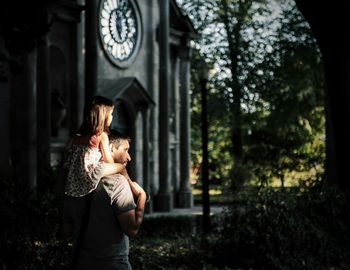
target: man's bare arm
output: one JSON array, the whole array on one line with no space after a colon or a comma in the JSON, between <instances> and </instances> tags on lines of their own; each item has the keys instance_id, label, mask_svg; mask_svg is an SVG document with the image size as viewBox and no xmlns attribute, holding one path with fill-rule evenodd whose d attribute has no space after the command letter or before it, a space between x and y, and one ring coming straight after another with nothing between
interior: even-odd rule
<instances>
[{"instance_id":1,"label":"man's bare arm","mask_svg":"<svg viewBox=\"0 0 350 270\"><path fill-rule=\"evenodd\" d=\"M146 194L140 186L135 182L129 181L133 194L137 196L137 205L136 209L131 210L120 214L118 216L118 220L123 230L129 237L133 237L137 234L139 230L143 220L145 204L146 200Z\"/></svg>"}]
</instances>

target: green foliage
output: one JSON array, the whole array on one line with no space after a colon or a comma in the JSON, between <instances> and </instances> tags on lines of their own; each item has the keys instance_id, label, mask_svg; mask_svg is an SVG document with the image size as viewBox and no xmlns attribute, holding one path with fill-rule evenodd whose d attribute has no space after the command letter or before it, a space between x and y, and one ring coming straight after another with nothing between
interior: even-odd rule
<instances>
[{"instance_id":1,"label":"green foliage","mask_svg":"<svg viewBox=\"0 0 350 270\"><path fill-rule=\"evenodd\" d=\"M164 217L151 218L146 216L139 235L130 241L130 259L134 269L213 269L309 269L331 269L331 267L341 267L340 261L349 254L350 240L349 228L350 220L349 203L340 191L330 188L317 185L311 187L304 187L300 190L292 189L279 190L263 189L258 192L241 191L232 198L233 202L227 209L224 216L217 220L212 220L215 229L205 237L200 233L200 217L196 218L190 216ZM35 194L12 183L1 178L0 208L2 231L0 238L0 269L68 269L72 248L71 242L60 240L59 233L61 218L60 209L62 205L62 198L48 190ZM349 269L344 266L337 269Z\"/></svg>"},{"instance_id":2,"label":"green foliage","mask_svg":"<svg viewBox=\"0 0 350 270\"><path fill-rule=\"evenodd\" d=\"M159 238L176 239L185 235L194 234L196 231L198 221L196 217L188 216L167 216L151 217L151 218L146 215L143 222L140 232L137 236L137 238L141 238L145 237L150 238Z\"/></svg>"},{"instance_id":3,"label":"green foliage","mask_svg":"<svg viewBox=\"0 0 350 270\"><path fill-rule=\"evenodd\" d=\"M130 251L130 261L134 270L144 270L148 269L163 270L176 270L181 269L185 270L202 269L218 269L207 261L207 251L200 247L200 242L198 237L184 236L184 237L175 239L159 238L155 238L139 239L131 242ZM168 234L170 234L169 230Z\"/></svg>"},{"instance_id":4,"label":"green foliage","mask_svg":"<svg viewBox=\"0 0 350 270\"><path fill-rule=\"evenodd\" d=\"M130 260L134 269L195 269L198 267L198 263L202 260L200 255L202 251L197 250L198 242L195 235L196 221L194 217L188 216L162 216L149 218L146 216L139 234L135 238L130 241Z\"/></svg>"},{"instance_id":5,"label":"green foliage","mask_svg":"<svg viewBox=\"0 0 350 270\"><path fill-rule=\"evenodd\" d=\"M323 165L325 158L325 143L321 138L325 133L325 124L323 95L324 83L323 78L320 78L322 71L318 50L309 36L307 42L292 43L288 40L280 39L278 44L281 61L279 66L274 69L273 79L260 88L259 93L263 102L260 110L251 115L246 115L246 121L255 124L249 126L249 134L245 137L246 147L245 152L247 161L253 162L257 165L258 177L263 178L270 178L274 177L283 178L288 172L309 172L313 168L323 172ZM305 179L309 178L310 174L305 174ZM281 28L281 32L286 31Z\"/></svg>"},{"instance_id":6,"label":"green foliage","mask_svg":"<svg viewBox=\"0 0 350 270\"><path fill-rule=\"evenodd\" d=\"M229 177L232 165L232 157L230 151L232 149L231 140L227 137L230 132L230 125L229 118L225 117L229 112L228 108L225 104L225 101L219 91L218 91L209 84L207 95L208 101L208 140L209 162L209 178L212 184L221 184L223 179L228 179ZM198 73L197 67L200 57L197 50L195 51L192 58L192 67L191 71L192 75L191 108L191 165L193 173L192 178L196 182L200 179L199 175L202 161L202 150L201 127L201 92L199 80L198 76L195 74Z\"/></svg>"},{"instance_id":7,"label":"green foliage","mask_svg":"<svg viewBox=\"0 0 350 270\"><path fill-rule=\"evenodd\" d=\"M268 186L273 179L280 179L281 185L291 178L294 183L313 177L319 181L324 173L325 147L325 136L324 79L320 53L310 28L292 1L228 1L224 0L206 1L177 0L179 4L192 21L199 34L193 45L195 49L192 61L192 166L198 177L201 160L200 92L198 77L198 63L200 58L204 58L213 68L208 84L209 150L210 177L212 183L230 182L226 186L236 187L248 181ZM239 139L242 138L243 159L238 158L234 146L240 147ZM235 160L241 164L234 164Z\"/></svg>"},{"instance_id":8,"label":"green foliage","mask_svg":"<svg viewBox=\"0 0 350 270\"><path fill-rule=\"evenodd\" d=\"M68 266L72 249L71 245L66 241L60 239L59 233L61 222L61 214L62 198L56 194L47 191L36 194L32 191L15 184L7 179L1 178L0 181L2 188L0 192L0 208L1 224L3 232L0 237L0 269L64 269Z\"/></svg>"},{"instance_id":9,"label":"green foliage","mask_svg":"<svg viewBox=\"0 0 350 270\"><path fill-rule=\"evenodd\" d=\"M335 189L328 187L317 187L302 191L298 190L280 190L264 189L259 192L241 194L231 206L227 208L225 215L219 224L221 225L217 232L219 238L213 248L214 252L213 257L217 263L235 268L274 269L292 270L297 269L328 269L339 265L347 254L350 243L349 231L350 217L350 210L348 202L343 194Z\"/></svg>"}]
</instances>

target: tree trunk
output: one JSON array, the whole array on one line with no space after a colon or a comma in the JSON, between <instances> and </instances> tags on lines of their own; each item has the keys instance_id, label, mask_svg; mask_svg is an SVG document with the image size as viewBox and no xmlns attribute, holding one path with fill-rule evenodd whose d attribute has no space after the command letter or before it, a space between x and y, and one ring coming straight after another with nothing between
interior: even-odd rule
<instances>
[{"instance_id":1,"label":"tree trunk","mask_svg":"<svg viewBox=\"0 0 350 270\"><path fill-rule=\"evenodd\" d=\"M230 22L231 18L228 12L229 8L226 0L221 1L223 12L222 19L226 29L229 47L230 67L231 72L232 76L230 85L232 89L233 95L233 101L231 105L232 118L231 141L232 139L233 155L235 164L241 162L243 153L242 148L243 144L242 140L241 121L241 103L242 91L238 79L238 51L240 44L240 32L242 25L241 16L237 17L238 21L234 29L230 29ZM241 9L241 3L240 6Z\"/></svg>"}]
</instances>

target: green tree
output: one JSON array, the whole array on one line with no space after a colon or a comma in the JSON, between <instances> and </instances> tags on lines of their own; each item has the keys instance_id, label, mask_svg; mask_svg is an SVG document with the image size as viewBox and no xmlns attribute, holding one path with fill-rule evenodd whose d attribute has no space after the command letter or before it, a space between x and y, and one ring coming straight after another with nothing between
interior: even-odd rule
<instances>
[{"instance_id":1,"label":"green tree","mask_svg":"<svg viewBox=\"0 0 350 270\"><path fill-rule=\"evenodd\" d=\"M271 58L270 62L279 59L278 64L271 69L268 80L256 80L256 93L260 96L255 106L260 112L248 116L247 123L256 123L250 126L249 134L246 138L246 148L247 161L254 162L260 179L275 177L279 178L283 187L285 175L291 172L315 170L313 175L307 174L306 177L316 180L320 180L320 173L323 173L323 162L325 158L324 142L321 137L325 133L324 126L324 83L323 74L319 51L308 26L300 14L293 5L279 18L281 26L277 31L278 41L274 45L275 54Z\"/></svg>"},{"instance_id":2,"label":"green tree","mask_svg":"<svg viewBox=\"0 0 350 270\"><path fill-rule=\"evenodd\" d=\"M193 84L197 86L195 74L198 58L205 58L213 66L214 72L209 81L209 103L212 108L209 112L209 129L216 137L209 135L209 141L214 139L215 148L209 151L211 162L215 161L221 171L225 171L221 157L228 153L233 171L232 178L235 185L255 175L264 182L273 177L279 177L283 186L285 177L290 172L307 170L312 167L321 172L324 155L324 142L318 138L324 133L323 86L322 67L320 61L320 55L309 27L297 9L293 1L223 0L208 1L201 0L195 1L183 0L178 2L192 20L198 32L198 37L193 46L199 52L194 54L193 65ZM199 113L198 91L193 87L192 116L195 120ZM200 162L200 149L193 145L194 154L197 158L196 162ZM199 137L197 121L193 120L193 135ZM219 130L227 133L218 135ZM220 144L219 139L225 142Z\"/></svg>"}]
</instances>

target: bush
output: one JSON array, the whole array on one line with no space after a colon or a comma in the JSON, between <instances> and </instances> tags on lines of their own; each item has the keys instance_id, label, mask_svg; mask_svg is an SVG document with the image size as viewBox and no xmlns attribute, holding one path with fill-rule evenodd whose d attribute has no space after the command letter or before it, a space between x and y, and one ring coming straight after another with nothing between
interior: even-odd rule
<instances>
[{"instance_id":1,"label":"bush","mask_svg":"<svg viewBox=\"0 0 350 270\"><path fill-rule=\"evenodd\" d=\"M13 181L0 180L2 187L0 191L0 209L2 232L0 236L0 269L63 269L68 266L70 261L71 247L70 243L59 238L59 234L61 221L61 214L62 198L59 196L50 192L34 193L32 191L14 184Z\"/></svg>"},{"instance_id":2,"label":"bush","mask_svg":"<svg viewBox=\"0 0 350 270\"><path fill-rule=\"evenodd\" d=\"M224 216L221 221L221 225L217 232L220 237L213 245L213 259L216 264L230 266L235 268L272 269L324 269L328 267L340 265L349 247L349 230L350 212L345 196L333 188L314 188L302 192L294 190L285 191L279 190L265 189L260 192L242 197L226 209Z\"/></svg>"},{"instance_id":3,"label":"bush","mask_svg":"<svg viewBox=\"0 0 350 270\"><path fill-rule=\"evenodd\" d=\"M183 236L188 236L192 235L196 233L199 221L196 216L169 216L149 217L146 215L143 222L140 232L137 237L142 238L157 238L172 239L176 239Z\"/></svg>"},{"instance_id":4,"label":"bush","mask_svg":"<svg viewBox=\"0 0 350 270\"><path fill-rule=\"evenodd\" d=\"M148 269L157 270L186 269L190 270L197 269L205 269L203 266L207 264L205 260L205 250L200 248L199 241L195 236L188 235L186 236L171 239L167 238L140 238L131 240L130 255L130 259L133 269L138 270L144 270Z\"/></svg>"},{"instance_id":5,"label":"bush","mask_svg":"<svg viewBox=\"0 0 350 270\"><path fill-rule=\"evenodd\" d=\"M198 231L200 220L187 216L150 218L146 216L139 235L130 241L130 260L134 269L231 269L294 269L327 269L338 266L350 249L350 236L349 231L350 217L349 204L344 195L336 189L315 187L304 190L282 190L263 189L259 192L242 192L234 197L233 204L226 208L225 213L213 226L218 229L203 238ZM29 190L18 188L10 181L0 180L0 209L2 234L0 236L0 269L68 269L72 248L71 242L60 239L59 235L61 220L62 197L52 192L44 191L34 194Z\"/></svg>"}]
</instances>

